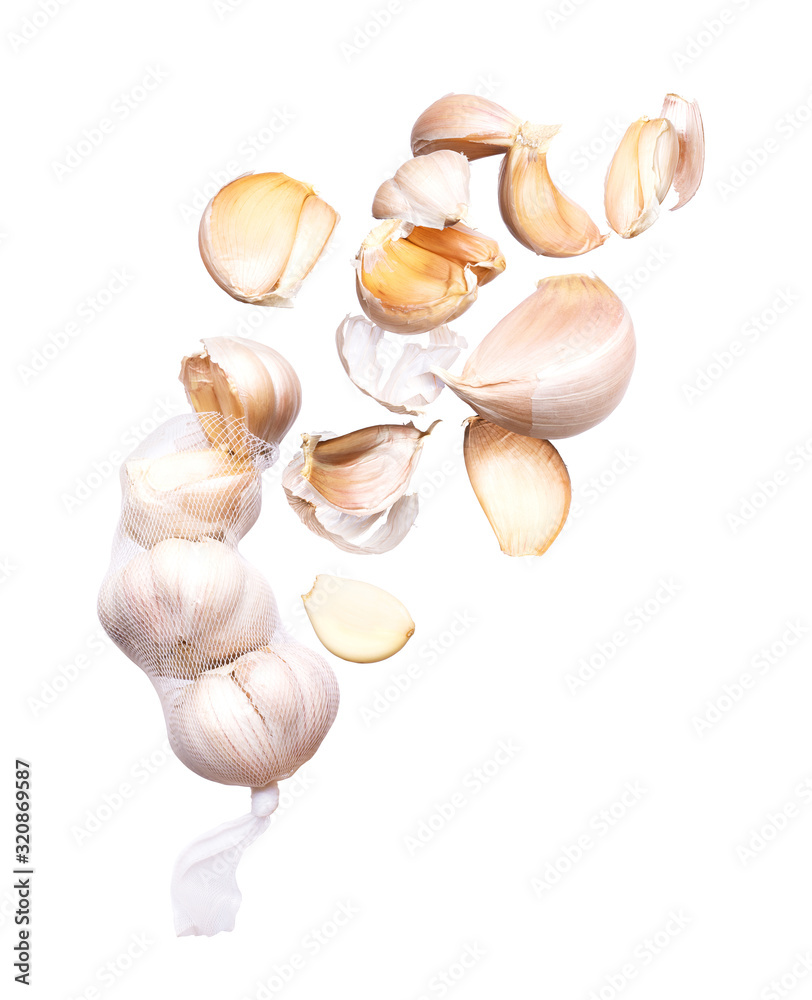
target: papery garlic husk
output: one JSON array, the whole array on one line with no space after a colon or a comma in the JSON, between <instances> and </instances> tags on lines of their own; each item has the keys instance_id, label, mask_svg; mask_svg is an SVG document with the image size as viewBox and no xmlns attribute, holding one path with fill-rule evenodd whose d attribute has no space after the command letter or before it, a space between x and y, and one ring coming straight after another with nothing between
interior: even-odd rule
<instances>
[{"instance_id":1,"label":"papery garlic husk","mask_svg":"<svg viewBox=\"0 0 812 1000\"><path fill-rule=\"evenodd\" d=\"M700 184L704 170L705 148L704 130L700 109L697 101L691 101L669 92L664 101L661 116L669 121L676 131L679 142L679 157L672 185L679 197L677 203L670 209L673 211L687 204L694 196Z\"/></svg>"},{"instance_id":2,"label":"papery garlic husk","mask_svg":"<svg viewBox=\"0 0 812 1000\"><path fill-rule=\"evenodd\" d=\"M331 668L321 655L287 638L268 647L249 652L232 662L201 674L167 709L167 730L173 751L186 766L204 778L224 784L260 787L288 777L313 756L333 723L339 703L338 683Z\"/></svg>"},{"instance_id":3,"label":"papery garlic husk","mask_svg":"<svg viewBox=\"0 0 812 1000\"><path fill-rule=\"evenodd\" d=\"M374 323L391 332L407 334L423 333L445 324L464 313L476 299L478 286L504 270L505 263L495 242L468 229L460 224L440 230L412 226L399 220L389 220L374 228L363 243L356 259L356 288L359 301L365 313Z\"/></svg>"},{"instance_id":4,"label":"papery garlic husk","mask_svg":"<svg viewBox=\"0 0 812 1000\"><path fill-rule=\"evenodd\" d=\"M422 408L433 402L445 387L444 383L429 371L432 366L447 368L454 364L460 353L468 344L445 325L428 332L425 347L411 338L388 334L365 317L348 315L339 326L336 335L336 343L342 366L356 387L392 412L402 414L421 415Z\"/></svg>"},{"instance_id":5,"label":"papery garlic husk","mask_svg":"<svg viewBox=\"0 0 812 1000\"><path fill-rule=\"evenodd\" d=\"M648 229L658 218L660 206L672 184L679 159L679 142L676 130L666 118L651 119L643 118L630 125L622 138L611 162L606 177L604 198L607 219L612 229L624 238L633 238Z\"/></svg>"},{"instance_id":6,"label":"papery garlic husk","mask_svg":"<svg viewBox=\"0 0 812 1000\"><path fill-rule=\"evenodd\" d=\"M463 154L447 150L440 150L406 161L396 172L394 176L380 186L373 201L372 214L375 219L399 219L415 225L442 229L467 218L470 199L470 169L468 160Z\"/></svg>"},{"instance_id":7,"label":"papery garlic husk","mask_svg":"<svg viewBox=\"0 0 812 1000\"><path fill-rule=\"evenodd\" d=\"M344 435L325 439L319 434L302 434L304 466L301 474L318 494L339 510L363 517L386 510L405 493L418 462L424 440L440 421L436 421L425 431L421 431L411 422L405 425L376 425L357 430Z\"/></svg>"},{"instance_id":8,"label":"papery garlic husk","mask_svg":"<svg viewBox=\"0 0 812 1000\"><path fill-rule=\"evenodd\" d=\"M263 306L290 306L304 279L312 269L328 243L339 217L331 207L316 195L312 187L280 173L246 174L224 186L210 201L202 216L199 233L199 248L205 266L217 284L232 296L240 301Z\"/></svg>"},{"instance_id":9,"label":"papery garlic husk","mask_svg":"<svg viewBox=\"0 0 812 1000\"><path fill-rule=\"evenodd\" d=\"M411 135L411 147L415 157L438 150L450 150L462 153L470 160L506 152L523 122L496 102L475 95L449 94L436 101L420 115L413 127Z\"/></svg>"},{"instance_id":10,"label":"papery garlic husk","mask_svg":"<svg viewBox=\"0 0 812 1000\"><path fill-rule=\"evenodd\" d=\"M502 552L512 556L541 555L549 548L564 526L571 503L571 484L567 469L557 450L549 441L513 433L481 417L468 418L464 439L464 459L470 482L499 542Z\"/></svg>"},{"instance_id":11,"label":"papery garlic husk","mask_svg":"<svg viewBox=\"0 0 812 1000\"><path fill-rule=\"evenodd\" d=\"M580 255L601 246L609 236L601 233L586 211L560 191L552 181L547 164L547 154L550 142L562 126L524 125L502 162L499 180L499 203L502 217L511 234L523 245L537 254L559 258Z\"/></svg>"},{"instance_id":12,"label":"papery garlic husk","mask_svg":"<svg viewBox=\"0 0 812 1000\"><path fill-rule=\"evenodd\" d=\"M204 351L183 359L179 376L190 402L200 417L204 432L214 446L241 457L251 456L256 445L246 434L276 446L289 430L298 415L301 405L301 384L292 366L281 354L264 344L243 338L214 337L202 340ZM219 413L226 421L217 418Z\"/></svg>"},{"instance_id":13,"label":"papery garlic husk","mask_svg":"<svg viewBox=\"0 0 812 1000\"><path fill-rule=\"evenodd\" d=\"M121 475L123 498L121 525L123 533L145 548L150 548L158 542L170 538L181 538L196 541L206 537L237 543L256 521L261 507L261 477L257 468L250 462L211 448L178 452L153 458L132 459L124 464Z\"/></svg>"},{"instance_id":14,"label":"papery garlic husk","mask_svg":"<svg viewBox=\"0 0 812 1000\"><path fill-rule=\"evenodd\" d=\"M302 596L307 615L321 643L333 654L347 661L359 663L379 662L397 653L414 633L415 625L406 607L396 598L386 591L368 583L320 573L309 593Z\"/></svg>"},{"instance_id":15,"label":"papery garlic husk","mask_svg":"<svg viewBox=\"0 0 812 1000\"><path fill-rule=\"evenodd\" d=\"M192 678L199 672L234 659L269 642L278 624L278 612L273 593L261 573L243 559L233 547L209 538L198 542L172 538L158 543L148 551L137 553L129 562L105 579L99 597L99 617L107 633L125 654L152 676Z\"/></svg>"},{"instance_id":16,"label":"papery garlic husk","mask_svg":"<svg viewBox=\"0 0 812 1000\"><path fill-rule=\"evenodd\" d=\"M635 338L631 319L622 301L597 277L580 274L549 277L539 282L536 291L499 322L468 358L460 378L435 368L434 372L480 415L515 433L543 439L570 437L596 425L612 412L623 397L631 377L635 358Z\"/></svg>"}]
</instances>

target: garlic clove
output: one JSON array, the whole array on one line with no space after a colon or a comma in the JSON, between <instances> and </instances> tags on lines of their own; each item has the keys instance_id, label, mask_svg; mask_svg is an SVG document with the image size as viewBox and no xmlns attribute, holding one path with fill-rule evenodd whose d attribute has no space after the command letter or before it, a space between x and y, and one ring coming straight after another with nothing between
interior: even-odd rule
<instances>
[{"instance_id":1,"label":"garlic clove","mask_svg":"<svg viewBox=\"0 0 812 1000\"><path fill-rule=\"evenodd\" d=\"M607 172L604 197L607 219L612 229L624 238L633 238L649 228L659 216L659 209L673 181L679 158L679 142L676 130L666 118L650 119L642 118L630 125L620 142Z\"/></svg>"},{"instance_id":2,"label":"garlic clove","mask_svg":"<svg viewBox=\"0 0 812 1000\"><path fill-rule=\"evenodd\" d=\"M372 214L375 219L399 219L416 225L441 229L466 218L470 201L470 170L467 158L463 154L447 150L440 150L406 161L396 172L394 176L380 186L373 201Z\"/></svg>"},{"instance_id":3,"label":"garlic clove","mask_svg":"<svg viewBox=\"0 0 812 1000\"><path fill-rule=\"evenodd\" d=\"M602 235L586 211L569 198L554 185L547 164L547 152L552 139L558 132L561 126L534 126L525 124L502 162L499 180L499 203L502 217L511 234L523 245L537 254L559 258L579 255L601 246L609 235Z\"/></svg>"},{"instance_id":4,"label":"garlic clove","mask_svg":"<svg viewBox=\"0 0 812 1000\"><path fill-rule=\"evenodd\" d=\"M678 203L671 208L672 212L688 203L695 194L700 184L704 169L705 149L704 130L700 109L697 101L691 101L669 92L664 101L661 116L669 121L676 131L679 142L679 157L672 185L679 197Z\"/></svg>"},{"instance_id":5,"label":"garlic clove","mask_svg":"<svg viewBox=\"0 0 812 1000\"><path fill-rule=\"evenodd\" d=\"M389 593L368 583L324 574L319 574L310 592L302 596L306 612L321 643L333 654L345 660L360 663L379 662L397 653L414 633L414 622L404 605Z\"/></svg>"},{"instance_id":6,"label":"garlic clove","mask_svg":"<svg viewBox=\"0 0 812 1000\"><path fill-rule=\"evenodd\" d=\"M432 365L444 368L451 367L467 342L444 325L428 332L425 346L397 335L391 335L362 316L347 316L342 322L337 331L336 342L340 360L351 381L364 393L394 413L420 415L421 409L434 401L444 387L444 383L429 371Z\"/></svg>"},{"instance_id":7,"label":"garlic clove","mask_svg":"<svg viewBox=\"0 0 812 1000\"><path fill-rule=\"evenodd\" d=\"M464 438L464 460L470 481L478 500L489 520L503 552L511 556L541 555L549 548L564 526L571 502L571 483L566 467L557 450L549 441L516 434L478 416L468 418Z\"/></svg>"},{"instance_id":8,"label":"garlic clove","mask_svg":"<svg viewBox=\"0 0 812 1000\"><path fill-rule=\"evenodd\" d=\"M622 301L597 277L577 274L543 278L536 291L499 322L469 357L459 378L439 369L431 370L480 415L515 433L543 439L554 439L576 435L604 420L621 401L631 377L635 356L635 338L631 319Z\"/></svg>"},{"instance_id":9,"label":"garlic clove","mask_svg":"<svg viewBox=\"0 0 812 1000\"><path fill-rule=\"evenodd\" d=\"M242 457L250 456L255 447L245 433L272 445L277 445L289 430L298 415L301 405L301 385L293 368L282 355L266 345L242 338L217 337L202 340L204 351L183 359L179 378L194 409L200 414L204 432L214 446ZM207 414L217 414L226 419L208 418Z\"/></svg>"},{"instance_id":10,"label":"garlic clove","mask_svg":"<svg viewBox=\"0 0 812 1000\"><path fill-rule=\"evenodd\" d=\"M494 101L474 95L449 94L435 102L420 115L413 127L411 135L411 147L415 157L439 150L451 150L465 154L469 160L506 152L523 122Z\"/></svg>"},{"instance_id":11,"label":"garlic clove","mask_svg":"<svg viewBox=\"0 0 812 1000\"><path fill-rule=\"evenodd\" d=\"M506 262L496 241L460 223L441 229L422 227L415 227L407 237L409 243L438 255L464 268L468 266L475 276L479 286L486 284L505 270Z\"/></svg>"},{"instance_id":12,"label":"garlic clove","mask_svg":"<svg viewBox=\"0 0 812 1000\"><path fill-rule=\"evenodd\" d=\"M209 203L202 216L199 234L199 248L205 266L217 284L236 299L258 305L289 305L301 282L313 266L328 242L338 220L337 212L316 196L312 187L280 173L246 174L224 186Z\"/></svg>"},{"instance_id":13,"label":"garlic clove","mask_svg":"<svg viewBox=\"0 0 812 1000\"><path fill-rule=\"evenodd\" d=\"M404 425L378 425L365 428L337 437L325 439L320 435L302 435L304 464L301 474L318 494L339 510L359 516L365 516L383 512L405 493L417 464L424 441L439 421L435 421L426 431L420 431L411 423Z\"/></svg>"},{"instance_id":14,"label":"garlic clove","mask_svg":"<svg viewBox=\"0 0 812 1000\"><path fill-rule=\"evenodd\" d=\"M122 470L123 505L121 519L122 532L146 549L165 539L175 537L197 541L205 537L237 542L257 520L261 505L261 477L253 464L215 449L201 449L127 461Z\"/></svg>"}]
</instances>

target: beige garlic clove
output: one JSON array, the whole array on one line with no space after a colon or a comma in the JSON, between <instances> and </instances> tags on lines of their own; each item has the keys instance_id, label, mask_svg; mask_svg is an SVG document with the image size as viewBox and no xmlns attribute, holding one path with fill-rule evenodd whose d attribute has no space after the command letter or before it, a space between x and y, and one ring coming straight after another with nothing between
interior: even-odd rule
<instances>
[{"instance_id":1,"label":"beige garlic clove","mask_svg":"<svg viewBox=\"0 0 812 1000\"><path fill-rule=\"evenodd\" d=\"M209 203L202 216L199 233L199 248L205 266L217 284L239 301L265 306L290 306L304 279L314 266L327 244L339 218L336 212L316 195L312 187L280 173L261 173L242 176L223 187Z\"/></svg>"},{"instance_id":2,"label":"beige garlic clove","mask_svg":"<svg viewBox=\"0 0 812 1000\"><path fill-rule=\"evenodd\" d=\"M226 662L269 642L278 624L278 609L269 584L257 570L240 557L234 548L209 538L198 542L175 538L162 541L146 552L137 553L126 565L106 578L99 597L99 618L111 638L129 657L151 675L185 678L195 677L198 672Z\"/></svg>"},{"instance_id":3,"label":"beige garlic clove","mask_svg":"<svg viewBox=\"0 0 812 1000\"><path fill-rule=\"evenodd\" d=\"M454 364L467 342L444 325L425 335L425 346L414 339L389 334L363 316L346 316L336 332L336 343L342 366L355 386L392 412L419 416L423 408L433 402L445 387L443 382L430 372L431 366L447 368Z\"/></svg>"},{"instance_id":4,"label":"beige garlic clove","mask_svg":"<svg viewBox=\"0 0 812 1000\"><path fill-rule=\"evenodd\" d=\"M622 301L598 278L580 274L544 278L533 293L499 322L469 357L459 378L436 368L434 372L481 416L515 433L543 439L570 437L596 425L612 412L623 397L631 377L635 356L635 338L631 319Z\"/></svg>"},{"instance_id":5,"label":"beige garlic clove","mask_svg":"<svg viewBox=\"0 0 812 1000\"><path fill-rule=\"evenodd\" d=\"M242 338L215 337L202 340L204 351L183 359L179 378L194 409L200 414L204 432L215 447L241 457L251 456L257 447L245 433L276 446L289 430L298 415L301 405L301 384L292 366L282 355L266 345Z\"/></svg>"},{"instance_id":6,"label":"beige garlic clove","mask_svg":"<svg viewBox=\"0 0 812 1000\"><path fill-rule=\"evenodd\" d=\"M361 663L379 662L397 653L414 633L414 623L406 607L390 593L368 583L320 573L309 593L302 596L307 615L321 643L333 654L347 661Z\"/></svg>"},{"instance_id":7,"label":"beige garlic clove","mask_svg":"<svg viewBox=\"0 0 812 1000\"><path fill-rule=\"evenodd\" d=\"M466 218L470 201L470 168L467 158L463 154L447 150L438 151L406 161L396 172L394 176L380 186L373 201L372 214L375 219L399 219L415 225L442 229Z\"/></svg>"},{"instance_id":8,"label":"beige garlic clove","mask_svg":"<svg viewBox=\"0 0 812 1000\"><path fill-rule=\"evenodd\" d=\"M288 777L313 756L332 725L339 703L338 685L332 669L320 655L288 639L279 645L250 652L231 663L204 673L183 690L167 710L168 731L173 751L186 766L205 778L225 784L259 787Z\"/></svg>"},{"instance_id":9,"label":"beige garlic clove","mask_svg":"<svg viewBox=\"0 0 812 1000\"><path fill-rule=\"evenodd\" d=\"M580 255L601 246L609 236L601 234L587 212L558 189L553 182L548 169L547 154L551 141L561 126L538 126L523 124L513 146L502 161L499 180L499 203L502 217L511 234L523 245L537 254L558 258Z\"/></svg>"},{"instance_id":10,"label":"beige garlic clove","mask_svg":"<svg viewBox=\"0 0 812 1000\"><path fill-rule=\"evenodd\" d=\"M516 434L478 416L468 419L464 439L464 460L470 481L478 500L489 520L503 552L512 556L541 555L550 547L564 526L571 503L571 483L566 467L557 450L549 441Z\"/></svg>"},{"instance_id":11,"label":"beige garlic clove","mask_svg":"<svg viewBox=\"0 0 812 1000\"><path fill-rule=\"evenodd\" d=\"M261 508L261 477L254 464L212 448L178 452L157 457L129 460L122 469L123 504L121 519L122 532L144 548L150 548L160 541L173 537L197 541L205 537L237 542L256 521Z\"/></svg>"},{"instance_id":12,"label":"beige garlic clove","mask_svg":"<svg viewBox=\"0 0 812 1000\"><path fill-rule=\"evenodd\" d=\"M361 517L382 512L388 508L405 493L416 467L424 441L439 421L435 421L426 431L420 431L411 423L404 425L378 425L365 428L337 437L323 439L321 435L302 435L304 466L301 474L318 494L339 510Z\"/></svg>"},{"instance_id":13,"label":"beige garlic clove","mask_svg":"<svg viewBox=\"0 0 812 1000\"><path fill-rule=\"evenodd\" d=\"M679 158L679 142L676 130L666 118L650 119L642 118L628 127L620 142L607 172L604 195L607 220L614 231L624 238L633 238L648 229L659 216L660 205L665 198L674 178Z\"/></svg>"},{"instance_id":14,"label":"beige garlic clove","mask_svg":"<svg viewBox=\"0 0 812 1000\"><path fill-rule=\"evenodd\" d=\"M679 142L679 157L673 181L673 187L679 197L677 204L672 207L672 211L682 207L692 199L700 184L704 170L705 148L704 130L700 109L697 101L690 101L675 94L671 93L666 95L660 117L669 120L676 131Z\"/></svg>"},{"instance_id":15,"label":"beige garlic clove","mask_svg":"<svg viewBox=\"0 0 812 1000\"><path fill-rule=\"evenodd\" d=\"M359 301L365 313L374 323L391 332L405 334L423 333L446 324L466 311L475 300L480 279L487 280L505 268L495 242L460 225L440 230L416 227L398 220L389 220L374 228L364 242L356 258L356 287Z\"/></svg>"},{"instance_id":16,"label":"beige garlic clove","mask_svg":"<svg viewBox=\"0 0 812 1000\"><path fill-rule=\"evenodd\" d=\"M413 127L411 135L411 147L415 157L439 150L450 150L462 153L470 160L506 152L523 122L496 102L475 95L449 94L435 102L420 115Z\"/></svg>"}]
</instances>

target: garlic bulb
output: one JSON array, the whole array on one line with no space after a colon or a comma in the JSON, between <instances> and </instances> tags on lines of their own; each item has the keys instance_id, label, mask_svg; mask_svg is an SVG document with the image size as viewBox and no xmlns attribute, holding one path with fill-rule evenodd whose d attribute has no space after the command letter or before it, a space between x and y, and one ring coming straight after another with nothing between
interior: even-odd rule
<instances>
[{"instance_id":1,"label":"garlic bulb","mask_svg":"<svg viewBox=\"0 0 812 1000\"><path fill-rule=\"evenodd\" d=\"M181 678L193 678L199 672L235 658L270 641L279 621L275 599L264 577L229 546L209 538L198 542L173 538L160 542L146 552L141 552L105 580L99 598L99 618L113 641L148 673Z\"/></svg>"},{"instance_id":2,"label":"garlic bulb","mask_svg":"<svg viewBox=\"0 0 812 1000\"><path fill-rule=\"evenodd\" d=\"M673 187L680 197L671 210L676 210L689 202L697 191L703 175L705 152L704 129L700 110L697 101L690 101L670 92L664 100L661 117L668 120L676 131L679 142L679 157L673 181Z\"/></svg>"},{"instance_id":3,"label":"garlic bulb","mask_svg":"<svg viewBox=\"0 0 812 1000\"><path fill-rule=\"evenodd\" d=\"M437 368L433 371L481 416L515 433L543 439L568 437L579 433L601 422L621 401L631 377L635 356L635 339L631 319L622 301L598 278L580 274L544 278L533 293L499 322L469 357L459 378Z\"/></svg>"},{"instance_id":4,"label":"garlic bulb","mask_svg":"<svg viewBox=\"0 0 812 1000\"><path fill-rule=\"evenodd\" d=\"M541 555L549 548L564 526L569 510L571 498L570 478L564 463L555 447L548 441L516 434L478 416L468 419L464 439L464 460L472 487L496 535L503 552L511 556Z\"/></svg>"},{"instance_id":5,"label":"garlic bulb","mask_svg":"<svg viewBox=\"0 0 812 1000\"><path fill-rule=\"evenodd\" d=\"M679 159L679 140L676 130L666 118L651 119L642 118L628 127L620 142L609 167L605 183L605 206L607 219L612 229L624 238L633 238L648 229L658 218L660 206L672 184Z\"/></svg>"},{"instance_id":6,"label":"garlic bulb","mask_svg":"<svg viewBox=\"0 0 812 1000\"><path fill-rule=\"evenodd\" d=\"M466 218L470 201L470 170L467 158L462 154L447 150L440 150L406 161L396 172L394 176L380 186L373 201L372 214L375 219L398 219L415 225L442 229Z\"/></svg>"},{"instance_id":7,"label":"garlic bulb","mask_svg":"<svg viewBox=\"0 0 812 1000\"><path fill-rule=\"evenodd\" d=\"M270 347L248 339L217 337L202 340L204 351L183 359L179 376L191 404L199 414L204 431L211 442L216 447L242 457L251 455L256 448L245 433L273 445L278 444L289 430L298 415L301 405L301 385L293 368L285 358Z\"/></svg>"},{"instance_id":8,"label":"garlic bulb","mask_svg":"<svg viewBox=\"0 0 812 1000\"><path fill-rule=\"evenodd\" d=\"M469 160L506 152L523 122L497 103L485 98L474 95L449 94L435 102L420 115L413 127L411 135L411 148L415 156L431 153L436 150L449 150L464 153Z\"/></svg>"},{"instance_id":9,"label":"garlic bulb","mask_svg":"<svg viewBox=\"0 0 812 1000\"><path fill-rule=\"evenodd\" d=\"M302 597L306 612L319 639L330 652L344 660L360 663L378 662L392 656L402 648L414 632L414 622L404 605L389 593L368 583L320 573L309 593Z\"/></svg>"},{"instance_id":10,"label":"garlic bulb","mask_svg":"<svg viewBox=\"0 0 812 1000\"><path fill-rule=\"evenodd\" d=\"M125 463L122 472L123 505L121 519L122 531L144 548L150 548L158 542L172 537L198 541L205 537L237 542L257 520L261 505L261 480L259 472L252 463L211 448L181 452L152 458L133 459Z\"/></svg>"},{"instance_id":11,"label":"garlic bulb","mask_svg":"<svg viewBox=\"0 0 812 1000\"><path fill-rule=\"evenodd\" d=\"M609 235L602 235L586 211L569 198L554 185L547 164L547 153L551 141L561 126L536 126L525 123L521 127L514 143L502 161L499 180L499 203L502 217L511 234L523 245L537 254L553 257L568 257L583 254L602 245Z\"/></svg>"},{"instance_id":12,"label":"garlic bulb","mask_svg":"<svg viewBox=\"0 0 812 1000\"><path fill-rule=\"evenodd\" d=\"M230 663L200 674L167 709L167 727L172 749L185 765L203 777L224 784L260 787L290 776L316 752L335 718L339 701L338 685L332 669L320 655L289 639L283 643L249 652Z\"/></svg>"},{"instance_id":13,"label":"garlic bulb","mask_svg":"<svg viewBox=\"0 0 812 1000\"><path fill-rule=\"evenodd\" d=\"M199 233L199 248L205 266L216 283L233 297L244 302L265 306L290 306L303 281L312 269L328 243L339 217L333 209L316 195L312 187L280 173L246 174L224 186L209 203L202 216Z\"/></svg>"},{"instance_id":14,"label":"garlic bulb","mask_svg":"<svg viewBox=\"0 0 812 1000\"><path fill-rule=\"evenodd\" d=\"M363 392L394 413L420 415L422 408L433 402L445 387L443 382L429 371L432 366L447 368L454 364L467 342L444 325L428 332L426 345L422 346L412 338L391 335L362 316L346 316L335 334L340 361L349 378Z\"/></svg>"},{"instance_id":15,"label":"garlic bulb","mask_svg":"<svg viewBox=\"0 0 812 1000\"><path fill-rule=\"evenodd\" d=\"M395 333L423 333L449 322L467 310L476 298L478 287L505 269L505 262L496 242L460 224L440 230L413 226L398 220L389 220L374 228L364 242L356 258L356 287L359 301L367 316L376 324Z\"/></svg>"}]
</instances>

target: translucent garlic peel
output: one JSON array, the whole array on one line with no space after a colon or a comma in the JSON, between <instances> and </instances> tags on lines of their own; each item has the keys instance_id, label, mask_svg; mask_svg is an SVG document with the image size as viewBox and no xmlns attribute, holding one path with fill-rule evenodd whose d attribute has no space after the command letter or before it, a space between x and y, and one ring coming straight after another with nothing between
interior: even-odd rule
<instances>
[{"instance_id":1,"label":"translucent garlic peel","mask_svg":"<svg viewBox=\"0 0 812 1000\"><path fill-rule=\"evenodd\" d=\"M607 219L612 229L624 238L633 238L647 229L658 219L660 206L673 182L679 158L679 142L676 130L666 118L651 119L642 118L630 125L620 142L608 169L605 185L604 199Z\"/></svg>"},{"instance_id":2,"label":"translucent garlic peel","mask_svg":"<svg viewBox=\"0 0 812 1000\"><path fill-rule=\"evenodd\" d=\"M406 161L397 171L395 175L380 186L373 201L372 214L375 219L398 219L417 225L441 229L466 218L470 201L470 170L467 158L462 154L447 150L441 150Z\"/></svg>"},{"instance_id":3,"label":"translucent garlic peel","mask_svg":"<svg viewBox=\"0 0 812 1000\"><path fill-rule=\"evenodd\" d=\"M542 555L552 544L565 524L571 501L571 484L567 469L557 450L549 441L516 434L480 417L472 417L467 420L464 441L464 458L471 485L495 533L502 551L511 556Z\"/></svg>"},{"instance_id":4,"label":"translucent garlic peel","mask_svg":"<svg viewBox=\"0 0 812 1000\"><path fill-rule=\"evenodd\" d=\"M345 660L360 663L379 662L397 653L414 633L414 623L403 603L386 591L364 582L323 574L317 576L312 589L302 597L305 609L318 638L331 653Z\"/></svg>"},{"instance_id":5,"label":"translucent garlic peel","mask_svg":"<svg viewBox=\"0 0 812 1000\"><path fill-rule=\"evenodd\" d=\"M522 123L518 118L496 102L476 95L449 94L430 105L418 118L413 127L411 137L411 145L414 156L427 154L437 150L450 150L462 153L470 160L506 152Z\"/></svg>"},{"instance_id":6,"label":"translucent garlic peel","mask_svg":"<svg viewBox=\"0 0 812 1000\"><path fill-rule=\"evenodd\" d=\"M676 131L679 142L679 157L673 181L673 187L679 197L671 212L682 207L692 199L699 187L704 171L705 148L704 129L700 110L697 101L690 101L675 94L671 93L666 95L660 117L668 119Z\"/></svg>"}]
</instances>

